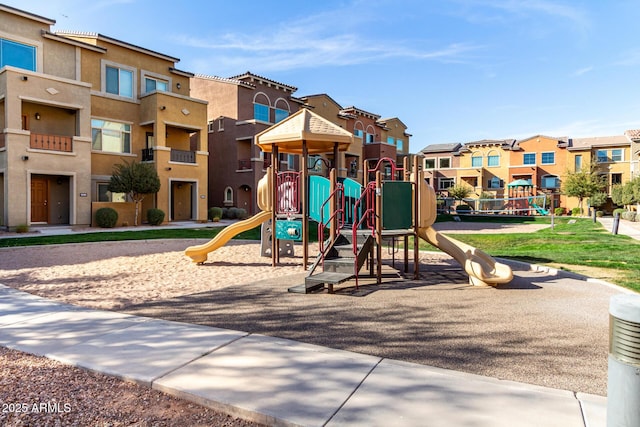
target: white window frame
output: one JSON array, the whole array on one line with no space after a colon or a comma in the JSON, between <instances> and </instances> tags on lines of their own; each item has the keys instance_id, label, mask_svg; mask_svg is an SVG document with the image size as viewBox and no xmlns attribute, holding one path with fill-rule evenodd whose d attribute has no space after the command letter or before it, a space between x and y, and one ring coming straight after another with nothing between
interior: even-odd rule
<instances>
[{"instance_id":1,"label":"white window frame","mask_svg":"<svg viewBox=\"0 0 640 427\"><path fill-rule=\"evenodd\" d=\"M133 127L131 122L124 122L105 119L99 118L91 118L91 133L92 137L91 146L92 151L96 152L105 153L110 153L122 155L129 155L133 154L133 136L132 138ZM121 151L107 151L103 149L103 139L101 136L101 145L100 149L93 148L93 129L100 129L101 131L106 128L102 127L98 128L93 126L93 120L99 120L108 123L115 123L129 126L129 132L121 131L121 135L124 133L128 133L129 137L129 152L123 151L124 139L120 138L121 147Z\"/></svg>"},{"instance_id":2,"label":"white window frame","mask_svg":"<svg viewBox=\"0 0 640 427\"><path fill-rule=\"evenodd\" d=\"M455 186L456 182L455 183L455 178L449 177L441 177L439 178L438 179L438 189L441 190L447 190L452 187ZM449 183L451 185L446 186L446 187L442 185L445 183Z\"/></svg>"},{"instance_id":3,"label":"white window frame","mask_svg":"<svg viewBox=\"0 0 640 427\"><path fill-rule=\"evenodd\" d=\"M223 201L225 204L232 203L233 203L233 189L229 186L227 186L224 191L223 197Z\"/></svg>"},{"instance_id":4,"label":"white window frame","mask_svg":"<svg viewBox=\"0 0 640 427\"><path fill-rule=\"evenodd\" d=\"M536 163L536 153L523 153L523 165L530 166L534 166ZM526 161L526 157L529 156L529 157L533 156L533 163L527 163Z\"/></svg>"},{"instance_id":5,"label":"white window frame","mask_svg":"<svg viewBox=\"0 0 640 427\"><path fill-rule=\"evenodd\" d=\"M427 170L436 169L437 158L424 158L424 169ZM433 162L433 166L431 167L427 165L427 162Z\"/></svg>"},{"instance_id":6,"label":"white window frame","mask_svg":"<svg viewBox=\"0 0 640 427\"><path fill-rule=\"evenodd\" d=\"M540 164L543 165L552 165L556 163L555 161L556 159L555 155L556 153L552 151L550 152L543 152L541 153L541 157ZM553 155L553 162L545 162L544 160L544 156L546 155L549 154Z\"/></svg>"},{"instance_id":7,"label":"white window frame","mask_svg":"<svg viewBox=\"0 0 640 427\"><path fill-rule=\"evenodd\" d=\"M611 150L610 161L613 162L623 162L624 160L624 149L620 148L618 149L613 149ZM617 160L614 156L614 152L620 152L620 158L618 159Z\"/></svg>"},{"instance_id":8,"label":"white window frame","mask_svg":"<svg viewBox=\"0 0 640 427\"><path fill-rule=\"evenodd\" d=\"M452 162L451 157L439 157L437 163L438 169L451 169L452 167ZM448 162L448 166L443 166L442 163L443 161L447 161Z\"/></svg>"}]
</instances>

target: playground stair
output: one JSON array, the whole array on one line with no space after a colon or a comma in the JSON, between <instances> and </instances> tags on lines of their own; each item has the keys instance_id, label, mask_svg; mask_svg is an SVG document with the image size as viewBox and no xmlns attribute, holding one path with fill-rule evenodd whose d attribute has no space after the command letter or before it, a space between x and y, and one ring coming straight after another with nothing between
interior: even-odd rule
<instances>
[{"instance_id":1,"label":"playground stair","mask_svg":"<svg viewBox=\"0 0 640 427\"><path fill-rule=\"evenodd\" d=\"M374 240L370 231L362 232L357 232L357 254L354 256L353 246L352 242L353 238L352 230L348 229L340 230L340 231L332 246L328 248L323 262L322 257L320 253L310 271L310 275L305 278L305 283L300 285L289 288L289 292L298 293L309 293L321 291L326 288L332 294L334 285L342 283L355 277L356 265L358 272L362 268L373 245ZM323 263L323 271L314 274L316 267Z\"/></svg>"}]
</instances>

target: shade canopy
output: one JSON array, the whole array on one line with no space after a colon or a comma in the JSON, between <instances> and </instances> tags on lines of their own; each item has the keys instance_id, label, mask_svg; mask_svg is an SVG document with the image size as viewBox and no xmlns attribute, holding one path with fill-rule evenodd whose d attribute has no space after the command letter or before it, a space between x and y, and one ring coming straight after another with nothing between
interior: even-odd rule
<instances>
[{"instance_id":1,"label":"shade canopy","mask_svg":"<svg viewBox=\"0 0 640 427\"><path fill-rule=\"evenodd\" d=\"M332 152L337 142L339 151L346 151L354 139L353 134L313 112L304 108L256 135L255 139L256 143L263 152L272 152L273 146L278 146L278 153L303 154L303 142L306 143L308 154L319 154Z\"/></svg>"},{"instance_id":2,"label":"shade canopy","mask_svg":"<svg viewBox=\"0 0 640 427\"><path fill-rule=\"evenodd\" d=\"M507 187L532 187L533 185L530 180L520 179L518 179L508 184Z\"/></svg>"}]
</instances>

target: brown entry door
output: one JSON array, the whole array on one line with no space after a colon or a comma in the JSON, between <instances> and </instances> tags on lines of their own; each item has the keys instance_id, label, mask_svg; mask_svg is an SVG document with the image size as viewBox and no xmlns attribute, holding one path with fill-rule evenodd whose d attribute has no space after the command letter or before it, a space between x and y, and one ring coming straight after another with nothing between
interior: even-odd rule
<instances>
[{"instance_id":1,"label":"brown entry door","mask_svg":"<svg viewBox=\"0 0 640 427\"><path fill-rule=\"evenodd\" d=\"M46 178L38 177L32 177L31 182L31 222L35 223L41 222L48 223L48 197L49 199L48 190L48 181Z\"/></svg>"}]
</instances>

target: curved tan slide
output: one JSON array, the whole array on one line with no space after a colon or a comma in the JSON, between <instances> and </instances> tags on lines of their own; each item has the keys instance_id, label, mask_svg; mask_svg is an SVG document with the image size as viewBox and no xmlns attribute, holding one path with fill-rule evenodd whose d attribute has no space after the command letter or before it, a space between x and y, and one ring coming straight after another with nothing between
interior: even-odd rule
<instances>
[{"instance_id":1,"label":"curved tan slide","mask_svg":"<svg viewBox=\"0 0 640 427\"><path fill-rule=\"evenodd\" d=\"M431 227L436 218L436 198L435 191L424 180L420 180L421 184L419 191L420 196L419 205L419 217L418 236L432 245L452 256L463 268L468 275L470 284L477 286L490 286L508 283L513 279L513 272L509 266L498 262L486 253L472 246L441 234Z\"/></svg>"},{"instance_id":2,"label":"curved tan slide","mask_svg":"<svg viewBox=\"0 0 640 427\"><path fill-rule=\"evenodd\" d=\"M259 181L258 186L257 202L259 207L262 211L249 218L230 225L221 230L214 238L205 244L188 247L185 251L185 255L191 258L194 263L201 264L206 261L209 253L223 246L239 233L250 230L271 218L271 190L271 171L269 167L264 177Z\"/></svg>"}]
</instances>

